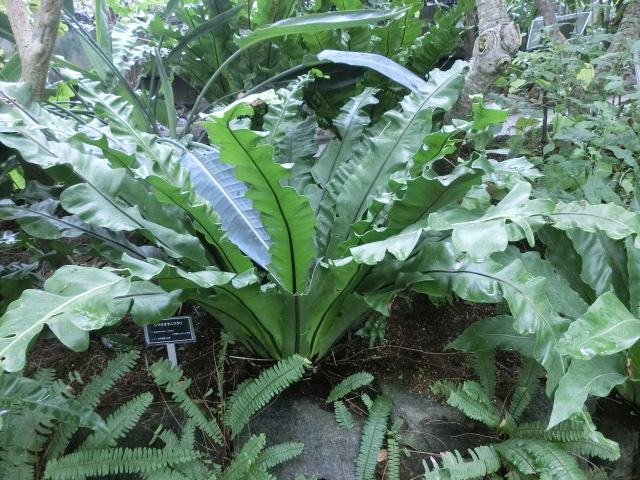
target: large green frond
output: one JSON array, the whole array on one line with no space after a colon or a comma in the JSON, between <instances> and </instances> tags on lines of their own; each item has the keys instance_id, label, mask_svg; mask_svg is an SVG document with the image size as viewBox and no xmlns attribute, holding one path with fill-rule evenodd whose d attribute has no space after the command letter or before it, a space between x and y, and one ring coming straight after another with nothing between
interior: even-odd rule
<instances>
[{"instance_id":1,"label":"large green frond","mask_svg":"<svg viewBox=\"0 0 640 480\"><path fill-rule=\"evenodd\" d=\"M231 123L239 116L253 113L252 108L242 103L236 103L225 110L210 117L212 121L205 123L210 139L221 146L221 161L235 165L235 174L237 178L252 185L246 194L253 202L253 206L261 212L261 220L271 240L270 249L271 263L266 267L284 289L294 294L301 294L307 290L310 270L315 256L313 240L315 233L315 221L308 199L300 195L291 187L281 185L283 180L289 178L290 172L283 166L273 162L273 148L269 145L258 145L262 138L258 133L240 127L235 123Z\"/></svg>"},{"instance_id":2,"label":"large green frond","mask_svg":"<svg viewBox=\"0 0 640 480\"><path fill-rule=\"evenodd\" d=\"M370 480L374 478L377 462L378 454L383 442L389 417L392 409L392 401L385 396L379 395L373 402L369 410L369 415L364 425L360 445L359 455L356 459L356 480Z\"/></svg>"},{"instance_id":3,"label":"large green frond","mask_svg":"<svg viewBox=\"0 0 640 480\"><path fill-rule=\"evenodd\" d=\"M140 418L149 406L153 400L153 395L148 391L137 396L123 405L106 419L107 431L105 432L101 431L92 433L77 450L92 450L110 447L116 447L118 439L123 437L132 429L136 426ZM54 455L49 458L55 458Z\"/></svg>"},{"instance_id":4,"label":"large green frond","mask_svg":"<svg viewBox=\"0 0 640 480\"><path fill-rule=\"evenodd\" d=\"M250 418L274 396L302 377L306 367L311 363L298 355L294 355L286 359L280 361L275 365L262 372L257 379L251 379L242 383L229 397L224 422L232 430L232 438L235 438L246 425Z\"/></svg>"},{"instance_id":5,"label":"large green frond","mask_svg":"<svg viewBox=\"0 0 640 480\"><path fill-rule=\"evenodd\" d=\"M114 385L118 381L135 366L136 362L139 357L139 352L135 350L118 353L106 366L99 374L93 377L90 382L86 384L77 398L78 402L93 409L99 405L101 395L109 391ZM59 425L51 439L47 454L47 458L51 459L57 457L63 453L67 447L70 440L76 429L71 422L64 422ZM107 430L94 433L97 438L108 439L112 431L108 424ZM133 427L134 423L130 423L129 429Z\"/></svg>"},{"instance_id":6,"label":"large green frond","mask_svg":"<svg viewBox=\"0 0 640 480\"><path fill-rule=\"evenodd\" d=\"M462 81L460 64L446 72L435 72L425 92L409 94L401 103L401 111L389 111L372 127L368 130L354 156L354 167L352 173L344 184L337 201L336 211L340 214L335 218L327 251L328 258L335 258L340 244L349 238L352 225L362 220L373 199L382 195L388 188L389 180L407 167L407 162L420 148L426 133L430 133L433 111L437 108L446 108L453 103ZM370 223L378 223L378 219L373 218Z\"/></svg>"},{"instance_id":7,"label":"large green frond","mask_svg":"<svg viewBox=\"0 0 640 480\"><path fill-rule=\"evenodd\" d=\"M538 376L542 374L543 370L539 363L530 357L525 357L517 378L517 383L509 403L508 410L511 415L517 423L535 395L542 387Z\"/></svg>"},{"instance_id":8,"label":"large green frond","mask_svg":"<svg viewBox=\"0 0 640 480\"><path fill-rule=\"evenodd\" d=\"M164 450L145 448L128 449L124 448L107 448L109 449L89 450L72 453L48 462L44 475L44 479L61 480L70 480L90 476L100 476L120 474L147 473L175 464L191 461L198 458L199 454L193 451L175 449L170 451Z\"/></svg>"}]
</instances>

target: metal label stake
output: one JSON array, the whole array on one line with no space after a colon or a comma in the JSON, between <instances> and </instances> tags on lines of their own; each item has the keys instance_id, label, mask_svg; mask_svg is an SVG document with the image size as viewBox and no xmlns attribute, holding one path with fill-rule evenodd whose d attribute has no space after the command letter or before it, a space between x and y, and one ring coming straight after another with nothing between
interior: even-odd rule
<instances>
[{"instance_id":1,"label":"metal label stake","mask_svg":"<svg viewBox=\"0 0 640 480\"><path fill-rule=\"evenodd\" d=\"M192 343L196 341L192 320L191 316L181 316L168 318L154 324L144 326L145 340L148 345L166 345L168 358L172 367L178 366L177 357L175 346L176 343Z\"/></svg>"}]
</instances>

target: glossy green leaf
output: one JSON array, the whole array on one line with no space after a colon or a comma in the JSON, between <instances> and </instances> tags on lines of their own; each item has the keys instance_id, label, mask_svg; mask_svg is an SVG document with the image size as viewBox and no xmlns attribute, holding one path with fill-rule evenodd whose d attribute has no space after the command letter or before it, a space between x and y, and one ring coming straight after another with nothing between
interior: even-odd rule
<instances>
[{"instance_id":1,"label":"glossy green leaf","mask_svg":"<svg viewBox=\"0 0 640 480\"><path fill-rule=\"evenodd\" d=\"M628 277L630 297L629 301L630 311L636 318L640 318L640 248L635 248L634 243L635 237L628 237L625 241L625 245L627 253L628 263Z\"/></svg>"},{"instance_id":2,"label":"glossy green leaf","mask_svg":"<svg viewBox=\"0 0 640 480\"><path fill-rule=\"evenodd\" d=\"M608 291L614 291L625 304L629 298L629 286L627 264L627 255L624 243L610 238L603 232L590 233L579 229L572 229L566 232L571 241L576 252L580 255L582 264L581 279L594 290L595 294L599 296Z\"/></svg>"},{"instance_id":3,"label":"glossy green leaf","mask_svg":"<svg viewBox=\"0 0 640 480\"><path fill-rule=\"evenodd\" d=\"M32 342L43 329L46 324L65 345L74 350L79 351L86 349L89 344L88 331L98 329L118 321L127 310L113 311L112 305L114 298L124 295L129 291L129 281L111 272L88 267L66 266L61 268L44 283L43 290L28 290L17 300L10 305L5 314L0 319L0 364L6 371L17 371L24 367L27 352Z\"/></svg>"},{"instance_id":4,"label":"glossy green leaf","mask_svg":"<svg viewBox=\"0 0 640 480\"><path fill-rule=\"evenodd\" d=\"M606 356L596 356L588 360L573 360L566 374L560 382L554 396L554 404L549 423L549 427L553 427L573 414L581 412L585 401L589 395L606 397L615 386L623 383L627 378L625 367L625 359L622 354Z\"/></svg>"},{"instance_id":5,"label":"glossy green leaf","mask_svg":"<svg viewBox=\"0 0 640 480\"><path fill-rule=\"evenodd\" d=\"M503 350L515 350L526 356L533 356L536 339L532 334L523 334L516 331L513 326L514 321L513 317L506 315L500 315L498 316L482 319L475 322L464 330L465 331L452 342L447 345L446 348L453 348L467 352L471 352L499 348Z\"/></svg>"},{"instance_id":6,"label":"glossy green leaf","mask_svg":"<svg viewBox=\"0 0 640 480\"><path fill-rule=\"evenodd\" d=\"M518 182L498 204L480 212L482 215L478 218L472 213L462 209L453 210L440 214L433 214L429 219L429 227L434 230L444 231L449 229L453 230L452 238L456 247L462 251L468 252L475 261L481 262L495 252L500 252L506 249L509 241L526 238L532 246L535 242L531 223L538 222L538 217L549 213L553 210L554 204L551 200L530 200L531 184L524 182ZM507 227L507 222L512 223L511 229Z\"/></svg>"},{"instance_id":7,"label":"glossy green leaf","mask_svg":"<svg viewBox=\"0 0 640 480\"><path fill-rule=\"evenodd\" d=\"M216 213L209 213L210 222L215 221L220 223L220 227L227 231L228 238L236 245L252 260L264 268L270 262L269 247L271 242L260 219L258 210L254 209L251 200L247 196L249 185L235 177L235 166L220 161L220 153L214 150L200 150L185 151L180 160L183 167L189 171L189 176L196 193L211 204ZM158 182L154 179L152 183L160 186ZM169 198L176 199L177 195L173 195ZM193 209L187 208L191 212L195 213Z\"/></svg>"},{"instance_id":8,"label":"glossy green leaf","mask_svg":"<svg viewBox=\"0 0 640 480\"><path fill-rule=\"evenodd\" d=\"M472 128L476 130L483 130L491 124L502 123L506 120L509 111L488 108L483 105L481 96L475 98L472 106L473 116Z\"/></svg>"},{"instance_id":9,"label":"glossy green leaf","mask_svg":"<svg viewBox=\"0 0 640 480\"><path fill-rule=\"evenodd\" d=\"M539 238L546 247L544 257L553 266L554 270L566 280L570 285L573 291L577 292L584 302L592 303L596 297L595 293L591 287L581 279L582 265L582 259L575 249L572 242L565 232L554 229L550 226L546 225L537 232Z\"/></svg>"},{"instance_id":10,"label":"glossy green leaf","mask_svg":"<svg viewBox=\"0 0 640 480\"><path fill-rule=\"evenodd\" d=\"M389 10L367 10L345 11L311 14L299 17L288 18L251 32L247 35L236 39L236 42L242 50L262 41L287 35L293 35L305 33L349 28L368 25L382 21L399 18L407 12L408 6Z\"/></svg>"},{"instance_id":11,"label":"glossy green leaf","mask_svg":"<svg viewBox=\"0 0 640 480\"><path fill-rule=\"evenodd\" d=\"M587 311L588 305L578 294L562 276L558 275L555 270L553 265L547 261L541 259L537 252L526 252L519 256L527 271L535 277L545 277L547 280L546 290L548 299L555 310L562 315L566 317L575 319L582 315ZM500 263L501 255L497 254L493 258ZM547 253L545 250L545 258Z\"/></svg>"},{"instance_id":12,"label":"glossy green leaf","mask_svg":"<svg viewBox=\"0 0 640 480\"><path fill-rule=\"evenodd\" d=\"M191 30L179 39L178 43L173 47L167 56L166 61L168 63L170 62L173 56L183 51L191 41L195 40L204 35L211 34L231 20L237 13L246 7L242 3L224 12L214 16L208 20L200 24L195 28Z\"/></svg>"},{"instance_id":13,"label":"glossy green leaf","mask_svg":"<svg viewBox=\"0 0 640 480\"><path fill-rule=\"evenodd\" d=\"M74 423L78 425L95 429L106 429L106 425L103 419L89 406L60 394L52 394L51 390L43 386L35 380L16 374L0 373L0 408L4 410L3 414L18 406L24 407L55 419L63 423Z\"/></svg>"},{"instance_id":14,"label":"glossy green leaf","mask_svg":"<svg viewBox=\"0 0 640 480\"><path fill-rule=\"evenodd\" d=\"M317 55L318 60L327 60L336 63L341 63L353 66L366 67L384 75L399 84L410 90L417 92L426 88L427 82L423 80L412 72L386 57L372 53L358 52L352 52L333 50L324 50Z\"/></svg>"},{"instance_id":15,"label":"glossy green leaf","mask_svg":"<svg viewBox=\"0 0 640 480\"><path fill-rule=\"evenodd\" d=\"M514 326L516 332L526 335L535 334L536 342L533 353L534 358L546 367L548 374L547 391L551 393L566 370L566 361L555 349L557 342L568 326L568 320L561 317L549 302L546 292L546 279L542 277L533 277L518 258L519 252L512 249L506 250L499 263L487 258L483 263L475 263L466 255L458 251L451 242L427 243L420 258L409 267L420 274L412 288L418 291L437 296L449 296L453 292L463 299L475 302L495 303L506 300L515 319Z\"/></svg>"},{"instance_id":16,"label":"glossy green leaf","mask_svg":"<svg viewBox=\"0 0 640 480\"><path fill-rule=\"evenodd\" d=\"M602 231L612 239L621 239L633 234L640 234L640 219L638 215L622 207L612 204L591 205L581 201L567 203L557 203L552 213L549 214L555 228L566 230L574 228L578 228L586 232Z\"/></svg>"},{"instance_id":17,"label":"glossy green leaf","mask_svg":"<svg viewBox=\"0 0 640 480\"><path fill-rule=\"evenodd\" d=\"M119 300L130 305L130 314L133 320L139 325L145 325L155 323L174 314L181 307L180 295L182 292L178 289L174 289L168 292L164 290L159 286L151 282L132 282L129 290L126 295L120 297Z\"/></svg>"},{"instance_id":18,"label":"glossy green leaf","mask_svg":"<svg viewBox=\"0 0 640 480\"><path fill-rule=\"evenodd\" d=\"M126 272L132 276L143 280L152 281L150 280L159 281L167 290L197 288L209 288L226 284L232 281L237 276L229 272L223 272L215 267L204 267L200 270L187 270L157 259L148 259L142 261L123 254L122 263L125 267Z\"/></svg>"},{"instance_id":19,"label":"glossy green leaf","mask_svg":"<svg viewBox=\"0 0 640 480\"><path fill-rule=\"evenodd\" d=\"M413 93L404 98L401 103L401 111L388 111L374 126L366 130L361 143L355 152L350 168L344 171L346 180L338 197L335 210L338 214L334 220L326 255L333 259L342 249L354 246L351 244L341 245L352 233L352 226L364 217L363 224L355 227L359 232L375 227L382 219L384 209L382 204L376 204L368 215L366 213L374 199L388 192L389 180L402 175L407 167L407 159L412 157L420 149L425 133L429 131L432 123L432 116L435 109L450 107L457 96L462 82L462 65L458 63L446 72L434 71L428 83L428 89L419 94ZM396 188L400 187L401 183L396 182Z\"/></svg>"},{"instance_id":20,"label":"glossy green leaf","mask_svg":"<svg viewBox=\"0 0 640 480\"><path fill-rule=\"evenodd\" d=\"M622 351L630 347L640 339L640 320L634 317L613 292L605 292L588 309L584 315L573 322L558 344L557 348L560 353L572 356L577 359L586 360L590 359L596 355L608 355Z\"/></svg>"},{"instance_id":21,"label":"glossy green leaf","mask_svg":"<svg viewBox=\"0 0 640 480\"><path fill-rule=\"evenodd\" d=\"M328 240L327 235L333 225L337 198L342 191L342 185L348 176L348 163L344 158L350 158L355 147L360 140L363 131L370 121L365 109L368 106L377 104L376 89L368 88L343 106L340 113L334 120L334 126L341 137L340 141L334 139L330 140L321 153L311 171L317 187L312 187L306 192L310 197L311 203L317 218L317 226L319 233L317 241L319 252L324 253Z\"/></svg>"},{"instance_id":22,"label":"glossy green leaf","mask_svg":"<svg viewBox=\"0 0 640 480\"><path fill-rule=\"evenodd\" d=\"M212 121L204 123L211 139L221 146L221 161L235 165L235 174L237 178L252 185L246 196L253 201L253 206L261 212L261 220L271 239L269 271L286 290L293 293L302 293L307 290L309 273L315 254L313 240L315 233L315 220L307 198L300 195L292 187L282 186L281 181L289 177L287 169L273 161L273 148L268 145L257 145L262 138L256 132L229 125L237 116L253 113L251 107L241 102L232 105L228 108L211 116Z\"/></svg>"},{"instance_id":23,"label":"glossy green leaf","mask_svg":"<svg viewBox=\"0 0 640 480\"><path fill-rule=\"evenodd\" d=\"M83 234L88 235L94 240L94 246L103 255L115 261L124 253L133 257L141 259L152 257L163 259L167 258L160 249L152 246L138 246L129 241L121 231L116 233L104 228L97 227L84 223L76 215L62 216L55 213L60 204L55 199L47 199L32 205L16 206L12 204L6 204L0 205L0 218L7 220L17 220L25 232L37 238L49 239L68 238L76 238Z\"/></svg>"}]
</instances>

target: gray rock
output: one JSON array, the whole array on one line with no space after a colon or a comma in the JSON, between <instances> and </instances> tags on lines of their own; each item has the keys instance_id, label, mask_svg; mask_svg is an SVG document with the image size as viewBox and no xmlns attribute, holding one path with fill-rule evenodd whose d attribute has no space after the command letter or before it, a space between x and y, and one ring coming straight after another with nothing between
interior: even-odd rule
<instances>
[{"instance_id":1,"label":"gray rock","mask_svg":"<svg viewBox=\"0 0 640 480\"><path fill-rule=\"evenodd\" d=\"M483 425L468 418L460 411L431 397L415 393L407 389L389 382L381 382L381 393L392 399L394 406L392 422L403 418L405 425L399 436L401 443L421 452L437 453L456 450L466 454L467 449L488 443L487 435L491 435Z\"/></svg>"},{"instance_id":2,"label":"gray rock","mask_svg":"<svg viewBox=\"0 0 640 480\"><path fill-rule=\"evenodd\" d=\"M331 407L315 399L289 394L284 394L250 421L247 428L240 437L240 447L249 436L265 433L268 445L286 442L301 442L305 444L304 452L299 456L270 470L279 480L293 480L297 475L314 476L321 480L346 480L355 478L355 460L358 454L363 419L356 418L357 427L349 430L341 429L335 420Z\"/></svg>"}]
</instances>

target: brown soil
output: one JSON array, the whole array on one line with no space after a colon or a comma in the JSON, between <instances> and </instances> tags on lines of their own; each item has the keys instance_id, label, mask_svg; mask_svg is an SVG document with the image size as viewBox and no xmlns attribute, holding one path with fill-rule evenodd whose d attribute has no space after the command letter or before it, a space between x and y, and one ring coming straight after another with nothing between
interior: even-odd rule
<instances>
[{"instance_id":1,"label":"brown soil","mask_svg":"<svg viewBox=\"0 0 640 480\"><path fill-rule=\"evenodd\" d=\"M441 379L467 379L471 374L463 354L453 350L443 351L447 344L454 339L472 322L494 313L493 305L459 303L437 307L424 295L411 295L409 300L399 299L394 302L383 342L370 346L369 338L352 334L336 345L326 358L313 367L298 388L302 391L324 399L332 387L345 377L357 371L368 371L381 380L392 380L420 393L426 393L434 382ZM177 345L178 362L186 377L193 380L193 395L200 396L211 389L216 390L216 372L217 356L220 345L220 327L206 311L194 304L186 304L178 314L192 316L198 342ZM92 332L90 346L86 352L74 352L66 348L54 337L40 339L28 355L27 376L42 367L52 368L65 378L67 373L76 370L84 381L99 373L116 353L102 344L100 332ZM229 347L225 369L227 373L225 389L230 390L242 380L255 375L273 361L256 358L240 346L234 345ZM137 369L127 375L117 388L103 398L103 405L120 404L142 392L157 389L145 369ZM166 347L146 346L143 330L126 318L113 332L132 338L134 348L141 351L141 365L146 365L166 356Z\"/></svg>"}]
</instances>

